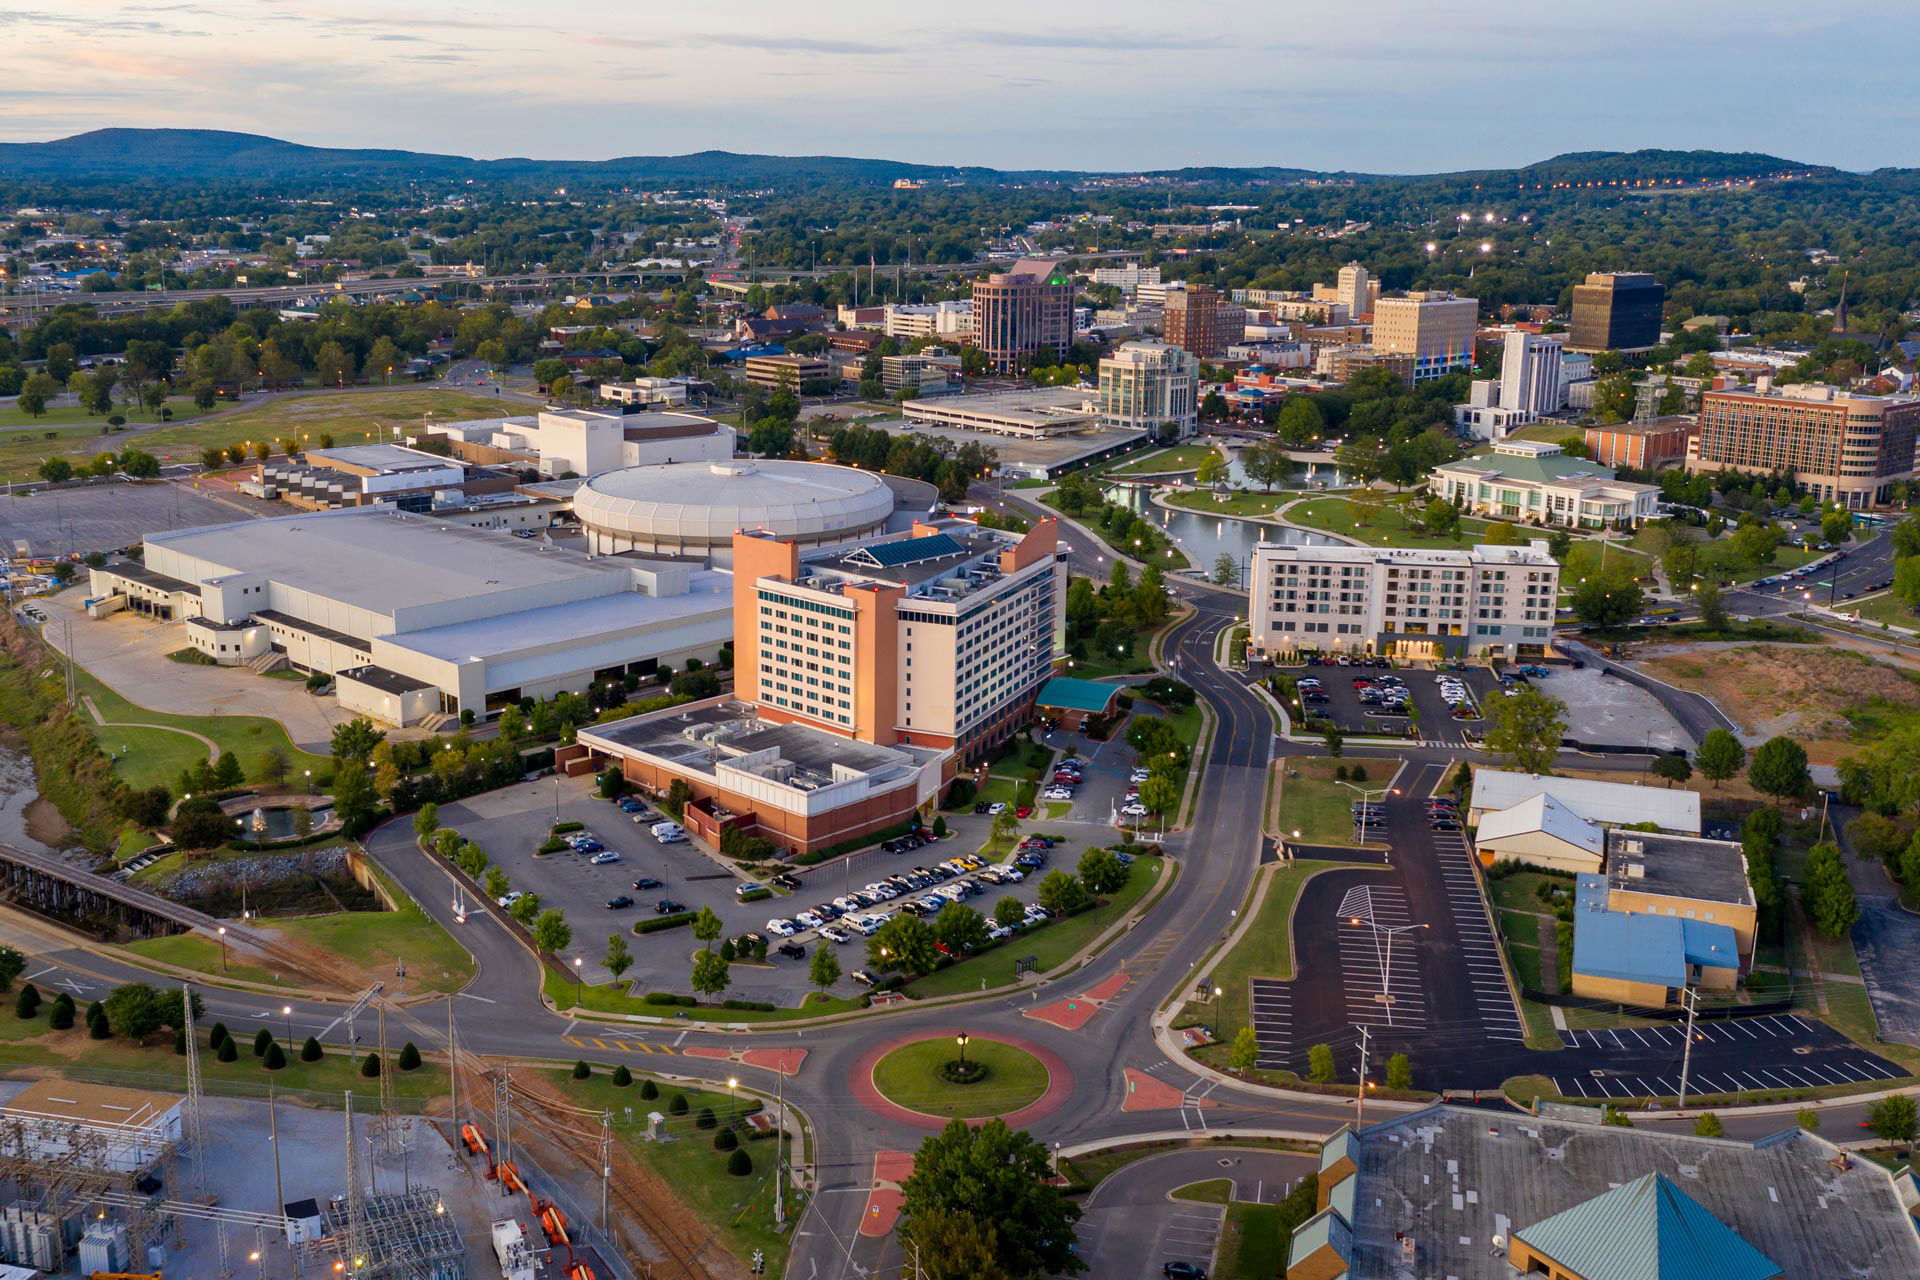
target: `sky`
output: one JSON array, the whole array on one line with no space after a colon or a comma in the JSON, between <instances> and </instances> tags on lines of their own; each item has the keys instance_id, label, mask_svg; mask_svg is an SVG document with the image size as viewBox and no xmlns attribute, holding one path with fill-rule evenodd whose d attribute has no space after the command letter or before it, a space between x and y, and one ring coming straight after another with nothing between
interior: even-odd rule
<instances>
[{"instance_id":1,"label":"sky","mask_svg":"<svg viewBox=\"0 0 1920 1280\"><path fill-rule=\"evenodd\" d=\"M1851 168L1920 164L1920 92L1908 64L1920 30L1920 5L1849 0L1747 0L1736 7L1693 0L1568 0L1530 4L1456 0L970 0L964 5L865 0L675 0L407 0L406 4L320 0L0 0L0 140L39 141L108 126L224 128L324 146L381 146L473 156L590 159L708 150L882 157L918 163L1121 170L1200 164L1259 164L1401 173L1519 165L1568 151L1652 148L1752 150Z\"/></svg>"}]
</instances>

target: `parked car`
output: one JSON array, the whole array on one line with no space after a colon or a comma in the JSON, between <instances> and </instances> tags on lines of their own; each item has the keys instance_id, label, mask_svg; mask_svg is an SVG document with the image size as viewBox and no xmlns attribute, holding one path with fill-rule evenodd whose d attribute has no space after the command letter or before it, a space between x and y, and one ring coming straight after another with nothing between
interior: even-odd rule
<instances>
[{"instance_id":1,"label":"parked car","mask_svg":"<svg viewBox=\"0 0 1920 1280\"><path fill-rule=\"evenodd\" d=\"M627 895L622 894L609 899L605 905L610 909L624 909L634 905L634 899Z\"/></svg>"},{"instance_id":2,"label":"parked car","mask_svg":"<svg viewBox=\"0 0 1920 1280\"><path fill-rule=\"evenodd\" d=\"M1005 811L1008 806L1003 802L993 802L987 806L986 813L997 816Z\"/></svg>"},{"instance_id":3,"label":"parked car","mask_svg":"<svg viewBox=\"0 0 1920 1280\"><path fill-rule=\"evenodd\" d=\"M828 927L818 930L818 936L837 945L847 943L850 935L836 928Z\"/></svg>"},{"instance_id":4,"label":"parked car","mask_svg":"<svg viewBox=\"0 0 1920 1280\"><path fill-rule=\"evenodd\" d=\"M1163 1276L1173 1280L1207 1280L1205 1269L1196 1264L1184 1261L1169 1261L1163 1265Z\"/></svg>"},{"instance_id":5,"label":"parked car","mask_svg":"<svg viewBox=\"0 0 1920 1280\"><path fill-rule=\"evenodd\" d=\"M770 877L770 883L774 885L792 890L800 888L800 881L798 877L786 872L781 872Z\"/></svg>"},{"instance_id":6,"label":"parked car","mask_svg":"<svg viewBox=\"0 0 1920 1280\"><path fill-rule=\"evenodd\" d=\"M782 918L768 920L765 927L768 933L781 938L791 938L797 932L794 923L790 920Z\"/></svg>"},{"instance_id":7,"label":"parked car","mask_svg":"<svg viewBox=\"0 0 1920 1280\"><path fill-rule=\"evenodd\" d=\"M807 958L807 950L798 943L786 942L777 947L778 954L797 960L803 960Z\"/></svg>"},{"instance_id":8,"label":"parked car","mask_svg":"<svg viewBox=\"0 0 1920 1280\"><path fill-rule=\"evenodd\" d=\"M589 860L591 864L600 865L620 862L622 855L616 851L604 850L591 856Z\"/></svg>"},{"instance_id":9,"label":"parked car","mask_svg":"<svg viewBox=\"0 0 1920 1280\"><path fill-rule=\"evenodd\" d=\"M687 910L685 904L669 899L661 899L655 903L656 914L667 915L683 912Z\"/></svg>"},{"instance_id":10,"label":"parked car","mask_svg":"<svg viewBox=\"0 0 1920 1280\"><path fill-rule=\"evenodd\" d=\"M753 882L741 882L735 886L736 897L744 897L749 894L765 890L766 886Z\"/></svg>"},{"instance_id":11,"label":"parked car","mask_svg":"<svg viewBox=\"0 0 1920 1280\"><path fill-rule=\"evenodd\" d=\"M649 890L663 887L660 881L651 877L642 877L632 882L632 887L637 890Z\"/></svg>"},{"instance_id":12,"label":"parked car","mask_svg":"<svg viewBox=\"0 0 1920 1280\"><path fill-rule=\"evenodd\" d=\"M664 844L685 841L687 838L684 830L679 823L667 821L654 824L649 831L657 841Z\"/></svg>"},{"instance_id":13,"label":"parked car","mask_svg":"<svg viewBox=\"0 0 1920 1280\"><path fill-rule=\"evenodd\" d=\"M865 970L856 970L847 975L851 980L862 985L870 986L874 985L874 979Z\"/></svg>"}]
</instances>

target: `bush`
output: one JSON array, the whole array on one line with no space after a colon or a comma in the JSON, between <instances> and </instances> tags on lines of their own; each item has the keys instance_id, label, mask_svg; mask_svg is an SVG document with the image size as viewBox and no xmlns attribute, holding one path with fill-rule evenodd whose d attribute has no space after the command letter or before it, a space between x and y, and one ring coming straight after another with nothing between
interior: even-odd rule
<instances>
[{"instance_id":1,"label":"bush","mask_svg":"<svg viewBox=\"0 0 1920 1280\"><path fill-rule=\"evenodd\" d=\"M269 1029L263 1026L256 1033L253 1043L253 1054L257 1057L263 1057L268 1049L275 1041Z\"/></svg>"},{"instance_id":2,"label":"bush","mask_svg":"<svg viewBox=\"0 0 1920 1280\"><path fill-rule=\"evenodd\" d=\"M704 1130L714 1128L717 1123L716 1116L710 1107L702 1107L696 1115L695 1120L696 1127Z\"/></svg>"},{"instance_id":3,"label":"bush","mask_svg":"<svg viewBox=\"0 0 1920 1280\"><path fill-rule=\"evenodd\" d=\"M754 889L736 897L739 902L746 903L764 900L773 897L771 890L763 887Z\"/></svg>"},{"instance_id":4,"label":"bush","mask_svg":"<svg viewBox=\"0 0 1920 1280\"><path fill-rule=\"evenodd\" d=\"M737 1177L744 1177L750 1175L753 1170L753 1162L748 1152L744 1149L735 1148L729 1155L726 1166L727 1174Z\"/></svg>"},{"instance_id":5,"label":"bush","mask_svg":"<svg viewBox=\"0 0 1920 1280\"><path fill-rule=\"evenodd\" d=\"M560 837L554 836L542 842L537 848L536 852L540 854L552 854L565 851L569 847L566 841Z\"/></svg>"},{"instance_id":6,"label":"bush","mask_svg":"<svg viewBox=\"0 0 1920 1280\"><path fill-rule=\"evenodd\" d=\"M103 1015L95 1018L89 1023L88 1032L90 1038L96 1040L104 1040L110 1038L112 1034L107 1018Z\"/></svg>"},{"instance_id":7,"label":"bush","mask_svg":"<svg viewBox=\"0 0 1920 1280\"><path fill-rule=\"evenodd\" d=\"M75 1019L75 1009L71 1001L55 1000L49 1016L49 1027L58 1030L71 1029Z\"/></svg>"},{"instance_id":8,"label":"bush","mask_svg":"<svg viewBox=\"0 0 1920 1280\"><path fill-rule=\"evenodd\" d=\"M370 1079L378 1078L381 1071L381 1062L379 1056L373 1052L369 1052L363 1060L359 1072L362 1077Z\"/></svg>"},{"instance_id":9,"label":"bush","mask_svg":"<svg viewBox=\"0 0 1920 1280\"><path fill-rule=\"evenodd\" d=\"M276 1043L270 1046L263 1060L264 1069L268 1071L279 1071L287 1065L287 1059L281 1046Z\"/></svg>"},{"instance_id":10,"label":"bush","mask_svg":"<svg viewBox=\"0 0 1920 1280\"><path fill-rule=\"evenodd\" d=\"M640 920L631 928L634 935L643 935L688 925L698 913L687 911Z\"/></svg>"},{"instance_id":11,"label":"bush","mask_svg":"<svg viewBox=\"0 0 1920 1280\"><path fill-rule=\"evenodd\" d=\"M1356 763L1350 768L1349 775L1350 780L1357 782L1363 782L1368 780L1368 774L1364 765Z\"/></svg>"},{"instance_id":12,"label":"bush","mask_svg":"<svg viewBox=\"0 0 1920 1280\"><path fill-rule=\"evenodd\" d=\"M649 1078L641 1083L640 1094L641 1099L650 1101L657 1099L659 1095L658 1084Z\"/></svg>"},{"instance_id":13,"label":"bush","mask_svg":"<svg viewBox=\"0 0 1920 1280\"><path fill-rule=\"evenodd\" d=\"M728 998L722 1002L721 1007L725 1009L761 1011L768 1012L775 1011L777 1006L771 1002Z\"/></svg>"},{"instance_id":14,"label":"bush","mask_svg":"<svg viewBox=\"0 0 1920 1280\"><path fill-rule=\"evenodd\" d=\"M668 1106L668 1113L676 1116L685 1115L690 1110L690 1106L684 1094L676 1093L670 1100Z\"/></svg>"},{"instance_id":15,"label":"bush","mask_svg":"<svg viewBox=\"0 0 1920 1280\"><path fill-rule=\"evenodd\" d=\"M223 1063L231 1063L237 1060L238 1054L237 1043L229 1036L221 1040L215 1051L216 1060Z\"/></svg>"},{"instance_id":16,"label":"bush","mask_svg":"<svg viewBox=\"0 0 1920 1280\"><path fill-rule=\"evenodd\" d=\"M17 996L15 1012L17 1017L23 1020L34 1018L38 1013L41 1003L41 997L36 987L30 981L22 987Z\"/></svg>"},{"instance_id":17,"label":"bush","mask_svg":"<svg viewBox=\"0 0 1920 1280\"><path fill-rule=\"evenodd\" d=\"M421 1054L413 1042L409 1041L403 1047L398 1058L397 1065L400 1070L409 1072L418 1069L422 1064Z\"/></svg>"},{"instance_id":18,"label":"bush","mask_svg":"<svg viewBox=\"0 0 1920 1280\"><path fill-rule=\"evenodd\" d=\"M738 1145L738 1137L732 1128L721 1128L714 1136L713 1145L716 1150L729 1151L736 1149Z\"/></svg>"},{"instance_id":19,"label":"bush","mask_svg":"<svg viewBox=\"0 0 1920 1280\"><path fill-rule=\"evenodd\" d=\"M571 1078L577 1080L584 1080L590 1078L592 1073L590 1065L583 1060L577 1060L571 1072Z\"/></svg>"},{"instance_id":20,"label":"bush","mask_svg":"<svg viewBox=\"0 0 1920 1280\"><path fill-rule=\"evenodd\" d=\"M305 1041L300 1052L300 1058L302 1062L313 1062L321 1060L324 1052L316 1037L310 1035Z\"/></svg>"},{"instance_id":21,"label":"bush","mask_svg":"<svg viewBox=\"0 0 1920 1280\"><path fill-rule=\"evenodd\" d=\"M550 829L551 834L562 835L578 832L584 829L584 822L570 820L554 823Z\"/></svg>"},{"instance_id":22,"label":"bush","mask_svg":"<svg viewBox=\"0 0 1920 1280\"><path fill-rule=\"evenodd\" d=\"M612 1083L617 1087L625 1088L630 1086L632 1082L632 1076L628 1066L621 1064L616 1066L612 1074Z\"/></svg>"}]
</instances>

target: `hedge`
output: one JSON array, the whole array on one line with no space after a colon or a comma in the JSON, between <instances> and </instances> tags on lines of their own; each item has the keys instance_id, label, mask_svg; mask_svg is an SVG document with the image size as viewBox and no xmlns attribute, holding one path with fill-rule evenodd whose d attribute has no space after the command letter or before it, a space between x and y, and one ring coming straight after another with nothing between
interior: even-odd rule
<instances>
[{"instance_id":1,"label":"hedge","mask_svg":"<svg viewBox=\"0 0 1920 1280\"><path fill-rule=\"evenodd\" d=\"M643 1003L656 1006L668 1006L693 1007L697 1005L697 999L692 996L668 992L654 991L646 994L643 998Z\"/></svg>"},{"instance_id":2,"label":"hedge","mask_svg":"<svg viewBox=\"0 0 1920 1280\"><path fill-rule=\"evenodd\" d=\"M688 911L674 913L636 922L632 927L632 932L636 935L644 935L690 924L698 913Z\"/></svg>"},{"instance_id":3,"label":"hedge","mask_svg":"<svg viewBox=\"0 0 1920 1280\"><path fill-rule=\"evenodd\" d=\"M551 826L550 831L552 835L563 835L584 830L584 822L568 820L556 823Z\"/></svg>"},{"instance_id":4,"label":"hedge","mask_svg":"<svg viewBox=\"0 0 1920 1280\"><path fill-rule=\"evenodd\" d=\"M736 999L730 998L723 1001L721 1007L730 1010L751 1010L769 1012L775 1011L776 1006L773 1002Z\"/></svg>"},{"instance_id":5,"label":"hedge","mask_svg":"<svg viewBox=\"0 0 1920 1280\"><path fill-rule=\"evenodd\" d=\"M771 889L762 887L737 895L737 900L742 903L748 903L767 899L773 897Z\"/></svg>"},{"instance_id":6,"label":"hedge","mask_svg":"<svg viewBox=\"0 0 1920 1280\"><path fill-rule=\"evenodd\" d=\"M536 852L540 854L551 854L565 851L570 847L564 839L558 836L553 836L541 843L537 848Z\"/></svg>"}]
</instances>

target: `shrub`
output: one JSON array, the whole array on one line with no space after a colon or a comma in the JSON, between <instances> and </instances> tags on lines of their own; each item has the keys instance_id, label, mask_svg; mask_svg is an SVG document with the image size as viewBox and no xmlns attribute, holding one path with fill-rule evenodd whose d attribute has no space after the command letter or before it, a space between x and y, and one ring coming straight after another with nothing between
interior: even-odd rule
<instances>
[{"instance_id":1,"label":"shrub","mask_svg":"<svg viewBox=\"0 0 1920 1280\"><path fill-rule=\"evenodd\" d=\"M668 1113L675 1116L684 1115L690 1110L690 1106L684 1094L676 1093L670 1100L668 1106Z\"/></svg>"},{"instance_id":2,"label":"shrub","mask_svg":"<svg viewBox=\"0 0 1920 1280\"><path fill-rule=\"evenodd\" d=\"M75 1019L75 1008L71 1001L55 1000L49 1016L49 1028L61 1030L71 1029Z\"/></svg>"},{"instance_id":3,"label":"shrub","mask_svg":"<svg viewBox=\"0 0 1920 1280\"><path fill-rule=\"evenodd\" d=\"M716 1150L725 1151L734 1150L738 1145L738 1137L732 1128L721 1128L714 1136L713 1145Z\"/></svg>"},{"instance_id":4,"label":"shrub","mask_svg":"<svg viewBox=\"0 0 1920 1280\"><path fill-rule=\"evenodd\" d=\"M771 890L764 888L754 889L738 896L737 900L744 903L764 900L773 897Z\"/></svg>"},{"instance_id":5,"label":"shrub","mask_svg":"<svg viewBox=\"0 0 1920 1280\"><path fill-rule=\"evenodd\" d=\"M577 1060L571 1072L571 1078L577 1080L584 1080L591 1077L592 1071L590 1065L583 1060Z\"/></svg>"},{"instance_id":6,"label":"shrub","mask_svg":"<svg viewBox=\"0 0 1920 1280\"><path fill-rule=\"evenodd\" d=\"M554 823L550 829L553 835L564 835L584 830L584 822L570 820Z\"/></svg>"},{"instance_id":7,"label":"shrub","mask_svg":"<svg viewBox=\"0 0 1920 1280\"><path fill-rule=\"evenodd\" d=\"M400 1070L409 1072L418 1069L422 1063L421 1055L414 1042L408 1041L403 1047L398 1058L397 1065Z\"/></svg>"},{"instance_id":8,"label":"shrub","mask_svg":"<svg viewBox=\"0 0 1920 1280\"><path fill-rule=\"evenodd\" d=\"M178 1028L175 1033L173 1050L176 1056L184 1056L187 1049L187 1038L184 1028Z\"/></svg>"},{"instance_id":9,"label":"shrub","mask_svg":"<svg viewBox=\"0 0 1920 1280\"><path fill-rule=\"evenodd\" d=\"M1349 775L1350 780L1357 782L1363 782L1368 780L1368 774L1364 765L1356 763L1350 768Z\"/></svg>"},{"instance_id":10,"label":"shrub","mask_svg":"<svg viewBox=\"0 0 1920 1280\"><path fill-rule=\"evenodd\" d=\"M215 1051L216 1058L219 1062L228 1063L236 1061L238 1056L237 1043L229 1036L221 1040Z\"/></svg>"},{"instance_id":11,"label":"shrub","mask_svg":"<svg viewBox=\"0 0 1920 1280\"><path fill-rule=\"evenodd\" d=\"M640 1097L644 1100L656 1100L659 1095L659 1090L656 1082L650 1079L642 1082L640 1090Z\"/></svg>"},{"instance_id":12,"label":"shrub","mask_svg":"<svg viewBox=\"0 0 1920 1280\"><path fill-rule=\"evenodd\" d=\"M750 1175L753 1170L753 1162L748 1152L744 1149L735 1148L729 1155L726 1166L727 1174L737 1177L744 1177Z\"/></svg>"},{"instance_id":13,"label":"shrub","mask_svg":"<svg viewBox=\"0 0 1920 1280\"><path fill-rule=\"evenodd\" d=\"M104 1040L110 1038L112 1034L108 1019L102 1015L94 1018L89 1022L88 1029L89 1038L97 1040Z\"/></svg>"},{"instance_id":14,"label":"shrub","mask_svg":"<svg viewBox=\"0 0 1920 1280\"><path fill-rule=\"evenodd\" d=\"M276 1043L270 1045L263 1061L264 1069L268 1071L279 1071L287 1065L287 1059L281 1046Z\"/></svg>"},{"instance_id":15,"label":"shrub","mask_svg":"<svg viewBox=\"0 0 1920 1280\"><path fill-rule=\"evenodd\" d=\"M717 1119L711 1108L703 1106L696 1115L695 1120L696 1127L702 1129L712 1129L717 1125Z\"/></svg>"},{"instance_id":16,"label":"shrub","mask_svg":"<svg viewBox=\"0 0 1920 1280\"><path fill-rule=\"evenodd\" d=\"M253 1054L257 1057L264 1056L268 1048L274 1043L274 1039L269 1029L263 1026L256 1033L253 1043Z\"/></svg>"},{"instance_id":17,"label":"shrub","mask_svg":"<svg viewBox=\"0 0 1920 1280\"><path fill-rule=\"evenodd\" d=\"M310 1035L305 1041L301 1049L300 1058L302 1062L310 1062L319 1061L323 1056L323 1050L316 1037Z\"/></svg>"},{"instance_id":18,"label":"shrub","mask_svg":"<svg viewBox=\"0 0 1920 1280\"><path fill-rule=\"evenodd\" d=\"M565 851L569 846L565 840L557 836L553 836L543 842L538 846L536 851L541 854L552 854Z\"/></svg>"},{"instance_id":19,"label":"shrub","mask_svg":"<svg viewBox=\"0 0 1920 1280\"><path fill-rule=\"evenodd\" d=\"M617 1087L629 1087L632 1082L632 1076L628 1066L621 1064L616 1066L612 1074L612 1083Z\"/></svg>"},{"instance_id":20,"label":"shrub","mask_svg":"<svg viewBox=\"0 0 1920 1280\"><path fill-rule=\"evenodd\" d=\"M379 1056L373 1052L369 1052L362 1061L359 1072L362 1077L370 1079L378 1078L381 1071L381 1062Z\"/></svg>"},{"instance_id":21,"label":"shrub","mask_svg":"<svg viewBox=\"0 0 1920 1280\"><path fill-rule=\"evenodd\" d=\"M697 913L689 911L669 914L639 921L632 928L632 932L637 935L643 935L688 925L695 917Z\"/></svg>"},{"instance_id":22,"label":"shrub","mask_svg":"<svg viewBox=\"0 0 1920 1280\"><path fill-rule=\"evenodd\" d=\"M36 987L30 982L22 987L17 996L15 1012L17 1017L23 1020L34 1018L38 1013L42 998Z\"/></svg>"}]
</instances>

